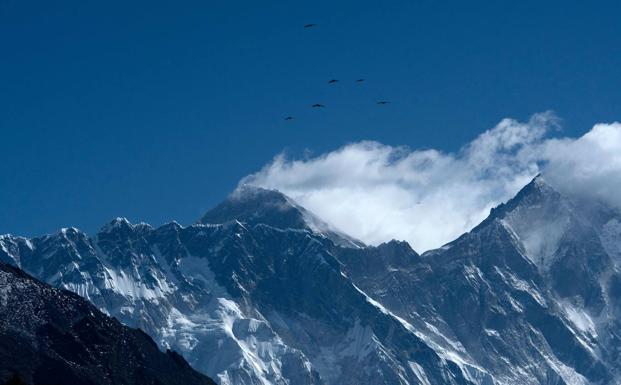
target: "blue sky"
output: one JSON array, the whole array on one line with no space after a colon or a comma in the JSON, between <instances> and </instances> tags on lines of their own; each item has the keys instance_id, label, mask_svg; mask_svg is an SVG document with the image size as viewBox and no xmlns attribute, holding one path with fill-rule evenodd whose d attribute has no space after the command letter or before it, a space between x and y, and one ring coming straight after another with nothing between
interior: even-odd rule
<instances>
[{"instance_id":1,"label":"blue sky","mask_svg":"<svg viewBox=\"0 0 621 385\"><path fill-rule=\"evenodd\" d=\"M174 219L186 224L195 221L204 211L224 198L244 176L257 171L283 150L295 157L306 153L321 154L359 140L374 140L388 145L456 151L507 116L525 121L534 113L553 109L562 120L563 136L580 136L595 123L619 120L621 73L620 6L601 2L478 2L398 1L226 2L204 1L171 2L69 1L61 2L7 0L0 3L0 233L32 235L52 232L63 226L76 226L90 233L115 216L158 224ZM376 106L379 99L391 100L390 106ZM321 110L309 108L314 102L327 105ZM306 23L318 23L316 29L304 30ZM341 79L335 86L326 84L332 78ZM296 117L292 122L282 120L287 114Z\"/></svg>"}]
</instances>

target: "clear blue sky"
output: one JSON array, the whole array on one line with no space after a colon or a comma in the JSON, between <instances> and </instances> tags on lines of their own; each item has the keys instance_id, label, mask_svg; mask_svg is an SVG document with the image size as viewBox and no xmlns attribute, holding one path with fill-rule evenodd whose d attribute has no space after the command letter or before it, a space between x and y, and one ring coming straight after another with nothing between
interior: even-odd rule
<instances>
[{"instance_id":1,"label":"clear blue sky","mask_svg":"<svg viewBox=\"0 0 621 385\"><path fill-rule=\"evenodd\" d=\"M0 2L0 233L31 235L53 232L64 226L75 226L91 233L115 216L158 224L174 219L188 224L226 196L242 177L258 169L282 150L298 156L307 148L317 154L366 138L389 144L454 150L506 116L525 120L532 113L552 109L564 120L564 135L579 135L594 123L621 120L621 6L600 2L491 1L487 2L409 1L94 1L48 1L4 0ZM327 105L322 111L309 108L314 102ZM378 99L393 101L389 106L376 106ZM316 29L304 30L306 23L318 23ZM332 78L342 80L332 87L326 83ZM366 83L354 84L356 78L366 78ZM288 114L296 117L294 121L283 121Z\"/></svg>"}]
</instances>

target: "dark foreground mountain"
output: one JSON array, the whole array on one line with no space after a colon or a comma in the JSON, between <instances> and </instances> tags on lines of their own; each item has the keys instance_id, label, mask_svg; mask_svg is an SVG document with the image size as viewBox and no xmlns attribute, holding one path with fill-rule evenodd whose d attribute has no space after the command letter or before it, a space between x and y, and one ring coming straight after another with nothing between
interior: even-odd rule
<instances>
[{"instance_id":1,"label":"dark foreground mountain","mask_svg":"<svg viewBox=\"0 0 621 385\"><path fill-rule=\"evenodd\" d=\"M171 351L161 352L151 338L139 330L129 328L102 313L81 297L65 290L53 288L31 277L19 269L0 262L0 383L95 385L114 384L135 385L154 384L204 385L215 384L211 380L193 370L182 357Z\"/></svg>"},{"instance_id":2,"label":"dark foreground mountain","mask_svg":"<svg viewBox=\"0 0 621 385\"><path fill-rule=\"evenodd\" d=\"M155 228L117 218L91 238L73 228L40 238L0 237L0 259L18 266L53 285L74 291L126 324L144 329L161 347L179 350L192 366L224 384L400 384L558 385L617 384L621 378L620 339L621 281L618 264L621 259L621 214L596 202L577 202L574 198L564 197L538 177L507 204L499 206L480 226L442 248L419 255L406 243L393 241L376 247L366 246L332 228L279 192L245 186L203 217L198 224L184 227L174 223Z\"/></svg>"}]
</instances>

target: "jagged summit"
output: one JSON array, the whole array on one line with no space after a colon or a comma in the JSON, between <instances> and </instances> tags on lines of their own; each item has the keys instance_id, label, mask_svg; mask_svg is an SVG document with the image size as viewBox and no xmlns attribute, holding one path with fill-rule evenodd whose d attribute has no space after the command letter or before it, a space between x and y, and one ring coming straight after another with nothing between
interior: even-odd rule
<instances>
[{"instance_id":1,"label":"jagged summit","mask_svg":"<svg viewBox=\"0 0 621 385\"><path fill-rule=\"evenodd\" d=\"M527 256L543 270L547 270L554 259L560 242L570 229L574 232L584 232L576 226L582 226L587 219L577 217L581 216L572 200L562 194L549 184L542 175L538 174L511 199L492 209L489 216L471 231L475 233L490 226L495 222L500 223L516 236L524 248Z\"/></svg>"},{"instance_id":2,"label":"jagged summit","mask_svg":"<svg viewBox=\"0 0 621 385\"><path fill-rule=\"evenodd\" d=\"M124 232L131 231L137 229L152 229L153 227L148 224L143 222L132 224L127 218L123 217L117 217L112 220L100 228L99 232L100 234L111 233L120 231Z\"/></svg>"},{"instance_id":3,"label":"jagged summit","mask_svg":"<svg viewBox=\"0 0 621 385\"><path fill-rule=\"evenodd\" d=\"M512 198L506 202L499 205L491 209L489 216L472 230L475 230L487 225L497 219L503 219L508 213L513 211L519 206L531 206L540 204L544 200L560 200L561 194L554 189L544 178L542 174L538 174Z\"/></svg>"},{"instance_id":4,"label":"jagged summit","mask_svg":"<svg viewBox=\"0 0 621 385\"><path fill-rule=\"evenodd\" d=\"M128 219L124 217L117 217L112 220L103 226L100 230L102 232L108 232L114 229L116 229L124 227L132 227L132 225Z\"/></svg>"},{"instance_id":5,"label":"jagged summit","mask_svg":"<svg viewBox=\"0 0 621 385\"><path fill-rule=\"evenodd\" d=\"M281 229L300 229L309 230L323 235L338 245L353 247L364 247L363 243L337 230L298 204L294 200L277 190L264 188L252 185L245 184L240 186L224 201L206 213L198 222L202 224L219 224L236 220L253 226L259 224L267 225Z\"/></svg>"}]
</instances>

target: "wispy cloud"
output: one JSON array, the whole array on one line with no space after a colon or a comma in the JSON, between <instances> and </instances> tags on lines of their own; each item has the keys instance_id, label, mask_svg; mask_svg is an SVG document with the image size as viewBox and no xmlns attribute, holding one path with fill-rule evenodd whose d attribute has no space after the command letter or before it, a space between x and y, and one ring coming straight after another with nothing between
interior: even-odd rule
<instances>
[{"instance_id":1,"label":"wispy cloud","mask_svg":"<svg viewBox=\"0 0 621 385\"><path fill-rule=\"evenodd\" d=\"M389 146L375 142L358 142L310 159L289 159L282 153L257 173L244 178L242 182L280 190L336 227L368 243L375 244L395 238L407 240L418 252L438 247L472 228L487 216L491 208L508 199L540 172L557 188L567 193L593 195L621 208L621 137L621 124L596 124L591 131L579 138L549 138L548 133L558 125L558 119L550 112L533 115L527 123L505 118L495 127L483 133L456 153L448 153L431 149L422 150Z\"/></svg>"}]
</instances>

